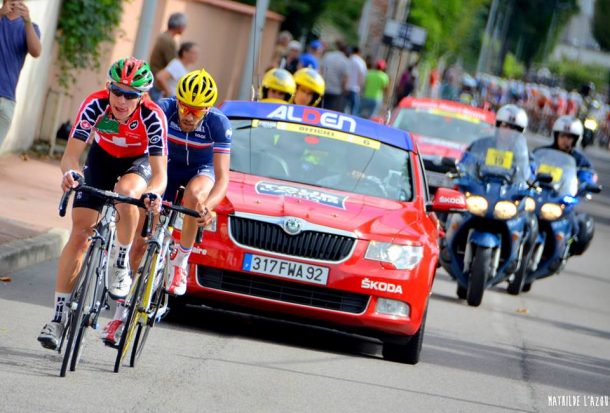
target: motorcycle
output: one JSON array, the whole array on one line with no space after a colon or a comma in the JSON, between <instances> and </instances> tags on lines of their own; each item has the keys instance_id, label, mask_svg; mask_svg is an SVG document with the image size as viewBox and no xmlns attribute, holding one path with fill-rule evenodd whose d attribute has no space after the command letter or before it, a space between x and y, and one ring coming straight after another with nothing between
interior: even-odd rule
<instances>
[{"instance_id":1,"label":"motorcycle","mask_svg":"<svg viewBox=\"0 0 610 413\"><path fill-rule=\"evenodd\" d=\"M460 163L455 183L466 196L468 211L463 214L452 214L447 221L447 231L441 247L440 263L457 282L457 295L471 306L480 306L485 289L507 280L509 293L519 294L525 281L527 267L531 254L531 250L524 254L526 241L530 235L527 222L535 208L531 187L528 181L531 174L526 139L521 133L500 127L494 136L475 141Z\"/></svg>"},{"instance_id":2,"label":"motorcycle","mask_svg":"<svg viewBox=\"0 0 610 413\"><path fill-rule=\"evenodd\" d=\"M596 119L592 116L587 115L583 123L584 128L583 129L583 135L581 145L583 149L590 145L594 143L598 127L598 123Z\"/></svg>"},{"instance_id":3,"label":"motorcycle","mask_svg":"<svg viewBox=\"0 0 610 413\"><path fill-rule=\"evenodd\" d=\"M535 155L538 175L545 174L551 179L539 183L540 189L536 196L536 214L538 218L539 230L523 291L529 291L534 281L551 276L562 271L570 255L570 246L575 240L576 235L574 225L575 220L574 209L579 204L580 198L591 192L598 193L601 189L596 183L584 181L579 188L579 182L576 162L572 156L559 150L547 148L536 150Z\"/></svg>"}]
</instances>

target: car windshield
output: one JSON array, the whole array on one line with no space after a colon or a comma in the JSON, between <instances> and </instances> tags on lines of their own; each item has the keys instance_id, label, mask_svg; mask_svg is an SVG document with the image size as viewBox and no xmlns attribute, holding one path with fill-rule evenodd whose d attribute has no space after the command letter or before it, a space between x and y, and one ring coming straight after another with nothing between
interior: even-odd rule
<instances>
[{"instance_id":1,"label":"car windshield","mask_svg":"<svg viewBox=\"0 0 610 413\"><path fill-rule=\"evenodd\" d=\"M402 108L394 122L393 126L407 131L414 134L446 140L459 143L468 144L480 137L493 135L493 126L481 120L461 113L447 111L436 109Z\"/></svg>"},{"instance_id":2,"label":"car windshield","mask_svg":"<svg viewBox=\"0 0 610 413\"><path fill-rule=\"evenodd\" d=\"M481 178L492 177L500 177L508 183L517 184L525 183L531 176L531 172L529 160L529 154L525 137L519 132L506 128L497 128L495 135L475 141L468 150L463 160L463 164L467 173L473 176L477 176Z\"/></svg>"},{"instance_id":3,"label":"car windshield","mask_svg":"<svg viewBox=\"0 0 610 413\"><path fill-rule=\"evenodd\" d=\"M578 188L577 169L575 159L570 155L558 150L547 148L535 150L534 154L536 161L537 169L537 173L545 173L553 176L553 181L548 185L554 189L560 195L565 195L576 196Z\"/></svg>"},{"instance_id":4,"label":"car windshield","mask_svg":"<svg viewBox=\"0 0 610 413\"><path fill-rule=\"evenodd\" d=\"M376 140L334 130L293 123L255 120L248 120L232 120L233 129L231 159L231 169L238 172L318 186L365 195L380 197L400 201L410 201L413 195L409 152L383 143Z\"/></svg>"}]
</instances>

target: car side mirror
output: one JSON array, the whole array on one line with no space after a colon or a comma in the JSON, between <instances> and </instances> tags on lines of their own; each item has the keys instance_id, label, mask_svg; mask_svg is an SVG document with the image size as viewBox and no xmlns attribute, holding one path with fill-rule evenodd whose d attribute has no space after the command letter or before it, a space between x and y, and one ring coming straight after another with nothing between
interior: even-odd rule
<instances>
[{"instance_id":1,"label":"car side mirror","mask_svg":"<svg viewBox=\"0 0 610 413\"><path fill-rule=\"evenodd\" d=\"M553 179L552 175L547 173L538 173L535 178L535 182L544 184L548 184L552 183Z\"/></svg>"},{"instance_id":2,"label":"car side mirror","mask_svg":"<svg viewBox=\"0 0 610 413\"><path fill-rule=\"evenodd\" d=\"M599 193L602 191L602 186L598 184L594 183L587 183L584 189L585 189L586 192L598 194Z\"/></svg>"},{"instance_id":3,"label":"car side mirror","mask_svg":"<svg viewBox=\"0 0 610 413\"><path fill-rule=\"evenodd\" d=\"M455 158L451 157L442 157L441 161L441 165L445 167L451 168L451 170L457 170L457 161Z\"/></svg>"},{"instance_id":4,"label":"car side mirror","mask_svg":"<svg viewBox=\"0 0 610 413\"><path fill-rule=\"evenodd\" d=\"M442 187L437 189L433 199L432 204L427 207L428 212L429 211L448 213L458 213L465 212L467 208L465 195L460 192L452 189Z\"/></svg>"}]
</instances>

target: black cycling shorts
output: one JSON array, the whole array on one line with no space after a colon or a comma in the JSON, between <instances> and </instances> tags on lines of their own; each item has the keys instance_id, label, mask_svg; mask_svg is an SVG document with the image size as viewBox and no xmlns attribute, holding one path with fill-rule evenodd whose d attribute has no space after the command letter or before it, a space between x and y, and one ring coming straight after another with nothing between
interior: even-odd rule
<instances>
[{"instance_id":1,"label":"black cycling shorts","mask_svg":"<svg viewBox=\"0 0 610 413\"><path fill-rule=\"evenodd\" d=\"M102 149L95 141L90 148L84 168L84 172L85 184L103 190L113 190L116 183L121 176L130 173L134 173L142 177L148 184L152 176L152 173L149 161L148 154L135 157L121 158L114 157ZM87 193L77 191L73 203L73 208L80 207L101 211L105 202L103 198Z\"/></svg>"}]
</instances>

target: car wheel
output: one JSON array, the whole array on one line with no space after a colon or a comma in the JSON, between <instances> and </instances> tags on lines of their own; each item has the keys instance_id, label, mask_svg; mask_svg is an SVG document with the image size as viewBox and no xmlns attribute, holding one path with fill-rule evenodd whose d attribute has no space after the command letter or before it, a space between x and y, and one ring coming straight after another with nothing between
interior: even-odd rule
<instances>
[{"instance_id":1,"label":"car wheel","mask_svg":"<svg viewBox=\"0 0 610 413\"><path fill-rule=\"evenodd\" d=\"M384 343L382 353L384 359L397 362L413 365L417 364L419 362L423 341L427 311L425 311L419 330L410 339L407 343L402 343L400 344L389 342Z\"/></svg>"}]
</instances>

